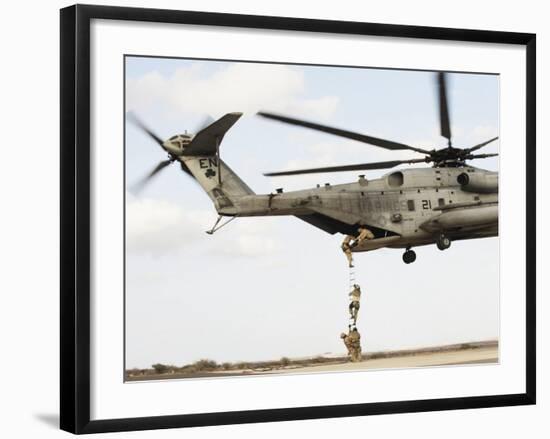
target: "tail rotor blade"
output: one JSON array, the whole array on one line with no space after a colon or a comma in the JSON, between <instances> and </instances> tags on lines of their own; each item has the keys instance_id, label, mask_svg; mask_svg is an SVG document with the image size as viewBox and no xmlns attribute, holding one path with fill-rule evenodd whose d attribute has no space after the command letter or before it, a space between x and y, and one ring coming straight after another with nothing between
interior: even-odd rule
<instances>
[{"instance_id":1,"label":"tail rotor blade","mask_svg":"<svg viewBox=\"0 0 550 439\"><path fill-rule=\"evenodd\" d=\"M441 136L447 138L449 148L451 145L451 134L448 104L447 88L446 77L445 73L439 72L437 76L439 106L440 124L440 128Z\"/></svg>"},{"instance_id":2,"label":"tail rotor blade","mask_svg":"<svg viewBox=\"0 0 550 439\"><path fill-rule=\"evenodd\" d=\"M147 184L153 177L166 167L172 163L172 160L168 159L169 160L162 161L149 173L138 182L132 186L131 192L136 194L140 192Z\"/></svg>"},{"instance_id":3,"label":"tail rotor blade","mask_svg":"<svg viewBox=\"0 0 550 439\"><path fill-rule=\"evenodd\" d=\"M162 147L163 143L164 143L162 139L155 133L144 124L134 113L130 112L131 113L127 113L127 117L132 123L143 131L147 134L157 143Z\"/></svg>"}]
</instances>

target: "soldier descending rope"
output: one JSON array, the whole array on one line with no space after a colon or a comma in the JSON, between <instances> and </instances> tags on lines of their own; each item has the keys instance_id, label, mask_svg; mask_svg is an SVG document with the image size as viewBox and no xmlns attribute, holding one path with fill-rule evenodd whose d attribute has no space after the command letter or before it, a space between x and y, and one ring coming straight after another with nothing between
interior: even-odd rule
<instances>
[{"instance_id":1,"label":"soldier descending rope","mask_svg":"<svg viewBox=\"0 0 550 439\"><path fill-rule=\"evenodd\" d=\"M341 249L345 254L350 268L354 268L353 261L352 248L356 247L366 240L374 239L374 235L369 229L364 226L359 226L358 231L357 229L358 234L357 236L351 235L347 235L341 245Z\"/></svg>"},{"instance_id":2,"label":"soldier descending rope","mask_svg":"<svg viewBox=\"0 0 550 439\"><path fill-rule=\"evenodd\" d=\"M346 257L348 261L349 268L353 268L353 257L351 249L352 247L351 243L354 238L355 237L351 235L347 235L341 245L342 250L345 254Z\"/></svg>"},{"instance_id":3,"label":"soldier descending rope","mask_svg":"<svg viewBox=\"0 0 550 439\"><path fill-rule=\"evenodd\" d=\"M358 362L362 360L360 339L361 337L356 326L360 304L361 290L359 285L353 282L353 290L349 293L350 301L349 307L350 319L350 323L348 326L348 334L344 333L340 335L347 349L352 362ZM352 271L350 270L350 280Z\"/></svg>"},{"instance_id":4,"label":"soldier descending rope","mask_svg":"<svg viewBox=\"0 0 550 439\"><path fill-rule=\"evenodd\" d=\"M359 284L353 284L353 290L349 293L350 301L349 308L350 316L353 322L354 328L357 322L358 313L360 308L360 304L361 290Z\"/></svg>"},{"instance_id":5,"label":"soldier descending rope","mask_svg":"<svg viewBox=\"0 0 550 439\"><path fill-rule=\"evenodd\" d=\"M358 362L362 360L360 339L361 337L356 327L357 323L358 313L360 308L361 288L355 281L355 277L352 252L352 248L356 247L366 240L375 239L374 235L366 226L360 225L357 231L357 236L347 235L342 243L341 247L347 258L350 270L349 274L350 288L353 287L349 294L350 302L349 306L350 320L348 327L348 334L341 332L341 337L347 349L352 362Z\"/></svg>"}]
</instances>

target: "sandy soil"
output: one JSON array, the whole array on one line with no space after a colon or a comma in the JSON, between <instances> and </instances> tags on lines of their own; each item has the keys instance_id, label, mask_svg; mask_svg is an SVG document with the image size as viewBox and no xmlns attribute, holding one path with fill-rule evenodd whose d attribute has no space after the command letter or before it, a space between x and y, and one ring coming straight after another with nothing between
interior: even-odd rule
<instances>
[{"instance_id":1,"label":"sandy soil","mask_svg":"<svg viewBox=\"0 0 550 439\"><path fill-rule=\"evenodd\" d=\"M355 363L350 362L337 364L326 364L293 369L292 372L305 373L311 372L340 371L347 371L371 369L406 368L414 367L433 366L471 364L498 363L498 347L489 347L487 348L469 349L465 350L446 352L421 354L409 356L365 360L361 362ZM283 373L290 371L282 369L270 371L270 373Z\"/></svg>"},{"instance_id":2,"label":"sandy soil","mask_svg":"<svg viewBox=\"0 0 550 439\"><path fill-rule=\"evenodd\" d=\"M245 376L290 373L306 373L352 371L378 369L405 368L433 366L498 363L498 345L440 352L419 353L412 355L407 355L365 360L357 363L337 361L329 363L301 367L297 366L268 370L240 370L224 371L202 372L194 374L184 374L178 373L162 375L150 375L130 378L129 381L139 381L173 379L215 377Z\"/></svg>"}]
</instances>

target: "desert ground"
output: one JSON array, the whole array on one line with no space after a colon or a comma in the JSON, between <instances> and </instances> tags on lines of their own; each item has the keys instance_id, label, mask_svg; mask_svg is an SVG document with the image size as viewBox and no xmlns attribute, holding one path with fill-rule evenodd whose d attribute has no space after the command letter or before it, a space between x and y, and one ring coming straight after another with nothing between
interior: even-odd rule
<instances>
[{"instance_id":1,"label":"desert ground","mask_svg":"<svg viewBox=\"0 0 550 439\"><path fill-rule=\"evenodd\" d=\"M406 356L398 356L385 358L371 359L367 359L357 363L349 362L334 364L326 364L299 368L293 371L303 373L335 371L352 371L372 369L406 368L432 366L457 365L471 364L498 363L498 347L490 347L488 348L468 349L464 350L434 353L429 353ZM270 373L283 373L289 371L281 370L277 370Z\"/></svg>"},{"instance_id":2,"label":"desert ground","mask_svg":"<svg viewBox=\"0 0 550 439\"><path fill-rule=\"evenodd\" d=\"M455 365L490 364L498 363L498 341L493 341L479 342L411 350L365 353L361 362L352 362L346 357L339 357L329 358L317 357L309 359L288 360L288 364L273 364L269 366L263 366L253 362L247 367L238 367L225 370L219 366L191 372L184 372L172 369L159 373L149 369L138 372L126 371L126 381L141 381L190 378L225 377L295 373L339 372L399 368L428 367Z\"/></svg>"}]
</instances>

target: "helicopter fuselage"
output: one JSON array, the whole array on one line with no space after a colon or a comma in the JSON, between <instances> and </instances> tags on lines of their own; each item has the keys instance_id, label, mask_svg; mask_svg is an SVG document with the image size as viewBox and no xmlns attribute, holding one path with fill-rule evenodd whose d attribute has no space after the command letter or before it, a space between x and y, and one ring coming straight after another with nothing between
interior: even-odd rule
<instances>
[{"instance_id":1,"label":"helicopter fuselage","mask_svg":"<svg viewBox=\"0 0 550 439\"><path fill-rule=\"evenodd\" d=\"M311 189L262 195L247 195L232 199L230 205L224 204L222 199L214 201L220 215L244 217L258 216L293 215L331 234L338 233L355 235L359 225L366 225L376 237L354 248L355 252L374 250L382 247L405 248L434 243L439 235L444 234L453 240L498 236L498 173L469 166L403 169L391 172L377 179L368 180L362 176L354 183L334 185L326 184Z\"/></svg>"},{"instance_id":2,"label":"helicopter fuselage","mask_svg":"<svg viewBox=\"0 0 550 439\"><path fill-rule=\"evenodd\" d=\"M281 189L272 194L258 195L220 158L220 145L226 133L243 114L239 112L228 113L203 128L195 134L181 134L164 141L147 127L134 115L130 119L168 154L168 159L159 163L140 183L140 188L160 171L172 163L179 162L182 170L197 181L213 202L220 217L208 233L212 234L226 223L218 227L221 217L294 216L330 234L339 233L356 236L360 226L367 226L374 235L374 239L364 240L352 248L356 252L373 250L385 247L407 248L402 258L406 264L414 261L416 257L411 247L434 243L442 250L448 248L452 240L498 236L498 173L469 166L466 161L495 157L498 153L479 153L480 149L497 140L498 136L466 148L453 147L447 99L446 73L436 72L436 89L439 99L440 133L447 141L447 148L427 149L299 119L262 111L257 115L280 122L322 132L368 144L392 151L407 150L422 154L423 157L264 173L271 177L319 173L394 169L380 178L370 180L361 175L355 183L333 185L327 184L314 188L284 193ZM432 168L395 169L401 164L432 163Z\"/></svg>"}]
</instances>

